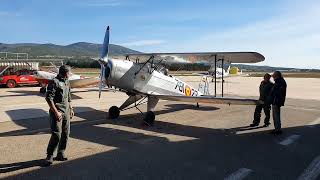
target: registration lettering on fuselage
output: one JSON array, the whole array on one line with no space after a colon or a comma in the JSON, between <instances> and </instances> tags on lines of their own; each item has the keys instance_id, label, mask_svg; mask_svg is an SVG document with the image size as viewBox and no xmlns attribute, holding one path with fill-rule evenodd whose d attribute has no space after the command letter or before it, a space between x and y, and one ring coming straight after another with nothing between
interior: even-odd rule
<instances>
[{"instance_id":1,"label":"registration lettering on fuselage","mask_svg":"<svg viewBox=\"0 0 320 180\"><path fill-rule=\"evenodd\" d=\"M175 88L176 89L187 96L198 96L198 91L192 88L183 82L176 79L175 79L177 82Z\"/></svg>"}]
</instances>

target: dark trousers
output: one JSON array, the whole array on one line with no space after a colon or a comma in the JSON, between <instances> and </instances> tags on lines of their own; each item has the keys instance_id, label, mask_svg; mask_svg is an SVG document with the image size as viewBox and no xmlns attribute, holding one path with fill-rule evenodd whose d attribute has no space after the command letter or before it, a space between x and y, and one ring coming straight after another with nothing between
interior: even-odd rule
<instances>
[{"instance_id":1,"label":"dark trousers","mask_svg":"<svg viewBox=\"0 0 320 180\"><path fill-rule=\"evenodd\" d=\"M67 112L63 114L63 118L60 122L56 120L56 118L53 112L49 111L50 117L51 136L47 149L47 155L53 155L54 151L58 148L57 153L59 153L63 154L66 149L67 144L70 132L70 115L69 111L65 111Z\"/></svg>"},{"instance_id":2,"label":"dark trousers","mask_svg":"<svg viewBox=\"0 0 320 180\"><path fill-rule=\"evenodd\" d=\"M265 124L269 124L270 122L270 114L271 106L269 105L259 104L261 105L257 105L255 109L254 116L253 124L259 124L260 122L262 108L264 110L265 116L264 122Z\"/></svg>"},{"instance_id":3,"label":"dark trousers","mask_svg":"<svg viewBox=\"0 0 320 180\"><path fill-rule=\"evenodd\" d=\"M281 109L280 111L281 106L273 105L272 106L272 113L274 122L274 126L276 130L280 130L281 128L281 119L280 115Z\"/></svg>"}]
</instances>

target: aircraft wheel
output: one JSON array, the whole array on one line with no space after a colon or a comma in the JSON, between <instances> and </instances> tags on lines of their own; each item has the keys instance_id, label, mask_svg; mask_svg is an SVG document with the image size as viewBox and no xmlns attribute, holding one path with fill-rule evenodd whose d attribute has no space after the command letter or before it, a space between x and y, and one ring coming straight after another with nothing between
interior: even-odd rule
<instances>
[{"instance_id":1,"label":"aircraft wheel","mask_svg":"<svg viewBox=\"0 0 320 180\"><path fill-rule=\"evenodd\" d=\"M8 88L12 88L16 87L16 82L13 80L8 80L6 84L6 85Z\"/></svg>"},{"instance_id":2,"label":"aircraft wheel","mask_svg":"<svg viewBox=\"0 0 320 180\"><path fill-rule=\"evenodd\" d=\"M42 94L46 93L46 87L41 87L40 90L41 95Z\"/></svg>"},{"instance_id":3,"label":"aircraft wheel","mask_svg":"<svg viewBox=\"0 0 320 180\"><path fill-rule=\"evenodd\" d=\"M144 122L150 126L152 126L153 125L155 120L155 116L154 112L150 111L148 111L145 115Z\"/></svg>"},{"instance_id":4,"label":"aircraft wheel","mask_svg":"<svg viewBox=\"0 0 320 180\"><path fill-rule=\"evenodd\" d=\"M120 113L120 111L118 107L117 106L113 106L109 109L108 113L109 115L109 119L115 119L119 117Z\"/></svg>"}]
</instances>

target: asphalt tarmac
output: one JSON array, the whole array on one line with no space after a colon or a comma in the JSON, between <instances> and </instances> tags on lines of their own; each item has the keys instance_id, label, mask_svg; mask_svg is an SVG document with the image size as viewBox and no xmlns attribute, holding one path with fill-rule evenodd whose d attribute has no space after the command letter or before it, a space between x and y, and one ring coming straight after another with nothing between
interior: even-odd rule
<instances>
[{"instance_id":1,"label":"asphalt tarmac","mask_svg":"<svg viewBox=\"0 0 320 180\"><path fill-rule=\"evenodd\" d=\"M107 109L112 105L120 105L126 99L126 95L120 92L103 92L103 98L98 100L96 88L76 89L73 94L76 116L72 121L70 140L66 154L70 159L65 162L55 162L51 167L43 167L43 161L50 136L47 108L42 95L38 94L38 87L26 87L14 89L0 88L0 118L0 179L7 179L319 179L320 169L320 99L298 97L292 88L295 80L289 80L288 87L289 95L285 105L282 109L282 118L283 134L276 136L270 134L274 124L266 128L261 126L254 128L247 127L253 119L254 106L200 104L198 109L195 104L190 104L178 102L160 101L156 108L156 121L153 127L142 126L142 114L135 108L121 112L121 116L115 120L106 119ZM242 80L228 79L228 82L233 82L230 92ZM258 89L255 83L261 80L255 77L252 81L252 88ZM248 97L247 91L236 95ZM141 105L140 110L145 111L147 105ZM254 97L258 95L250 93Z\"/></svg>"}]
</instances>

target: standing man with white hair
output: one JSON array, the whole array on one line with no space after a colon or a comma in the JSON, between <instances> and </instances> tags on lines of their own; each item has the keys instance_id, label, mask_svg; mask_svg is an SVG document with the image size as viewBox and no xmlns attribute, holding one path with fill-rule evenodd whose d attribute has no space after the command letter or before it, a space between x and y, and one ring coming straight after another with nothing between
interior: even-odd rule
<instances>
[{"instance_id":1,"label":"standing man with white hair","mask_svg":"<svg viewBox=\"0 0 320 180\"><path fill-rule=\"evenodd\" d=\"M281 107L284 106L286 97L286 94L287 84L282 75L280 71L275 71L272 76L275 82L271 92L272 98L272 112L274 123L275 131L274 129L271 133L275 135L282 134L281 125Z\"/></svg>"}]
</instances>

